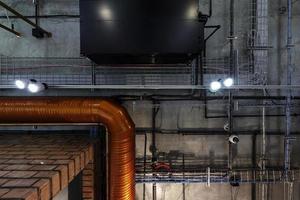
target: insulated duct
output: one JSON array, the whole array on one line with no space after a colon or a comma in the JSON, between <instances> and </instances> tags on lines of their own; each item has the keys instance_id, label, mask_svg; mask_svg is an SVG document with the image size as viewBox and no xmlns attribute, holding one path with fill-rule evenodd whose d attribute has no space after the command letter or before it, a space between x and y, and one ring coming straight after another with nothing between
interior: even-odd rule
<instances>
[{"instance_id":1,"label":"insulated duct","mask_svg":"<svg viewBox=\"0 0 300 200\"><path fill-rule=\"evenodd\" d=\"M109 168L108 176L109 193L108 191L109 200L134 200L135 192L135 147L134 124L125 109L111 101L100 99L66 98L0 98L0 123L102 123L107 127L109 135L108 138L108 162Z\"/></svg>"}]
</instances>

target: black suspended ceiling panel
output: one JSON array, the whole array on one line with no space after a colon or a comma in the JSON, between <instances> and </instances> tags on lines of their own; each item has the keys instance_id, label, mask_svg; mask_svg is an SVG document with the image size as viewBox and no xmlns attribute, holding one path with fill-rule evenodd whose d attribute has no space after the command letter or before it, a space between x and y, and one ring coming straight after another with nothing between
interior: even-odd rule
<instances>
[{"instance_id":1,"label":"black suspended ceiling panel","mask_svg":"<svg viewBox=\"0 0 300 200\"><path fill-rule=\"evenodd\" d=\"M154 63L182 63L187 62L202 50L204 45L204 28L205 22L199 20L198 11L199 9L198 0L80 0L81 36L81 53L99 64L132 64L137 63L141 64Z\"/></svg>"}]
</instances>

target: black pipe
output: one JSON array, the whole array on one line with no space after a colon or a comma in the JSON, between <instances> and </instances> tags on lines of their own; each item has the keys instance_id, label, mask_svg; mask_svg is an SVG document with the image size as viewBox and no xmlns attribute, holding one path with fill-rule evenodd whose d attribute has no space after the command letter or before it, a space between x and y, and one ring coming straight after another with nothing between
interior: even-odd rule
<instances>
[{"instance_id":1,"label":"black pipe","mask_svg":"<svg viewBox=\"0 0 300 200\"><path fill-rule=\"evenodd\" d=\"M152 111L152 131L151 129L152 137L152 142L151 147L152 157L152 161L154 164L157 160L157 156L156 139L156 117L159 110L159 107L154 106L159 102L153 101L152 104L153 102Z\"/></svg>"},{"instance_id":2,"label":"black pipe","mask_svg":"<svg viewBox=\"0 0 300 200\"><path fill-rule=\"evenodd\" d=\"M211 17L212 15L212 0L210 0L209 3L209 13L208 17Z\"/></svg>"},{"instance_id":3,"label":"black pipe","mask_svg":"<svg viewBox=\"0 0 300 200\"><path fill-rule=\"evenodd\" d=\"M21 33L18 32L13 29L6 26L2 24L0 24L0 28L1 28L7 31L16 35L17 37L21 37Z\"/></svg>"},{"instance_id":4,"label":"black pipe","mask_svg":"<svg viewBox=\"0 0 300 200\"><path fill-rule=\"evenodd\" d=\"M231 116L234 116L232 117L245 118L254 118L261 117L261 115L257 115L259 114L255 115L254 114L252 115L241 115L235 114ZM215 116L206 116L207 119L217 119L228 118L228 116L224 115L217 115ZM269 114L264 116L268 117L284 117L287 115L283 114ZM291 114L291 116L296 117L300 116L300 114L294 113L295 114Z\"/></svg>"},{"instance_id":5,"label":"black pipe","mask_svg":"<svg viewBox=\"0 0 300 200\"><path fill-rule=\"evenodd\" d=\"M218 30L222 27L219 25L215 25L213 26L206 26L203 28L214 28L214 30L205 38L204 42L207 42Z\"/></svg>"},{"instance_id":6,"label":"black pipe","mask_svg":"<svg viewBox=\"0 0 300 200\"><path fill-rule=\"evenodd\" d=\"M183 152L182 157L182 164L183 178L185 178L185 156ZM183 197L182 200L185 200L186 198L186 191L185 193L186 189L185 183L183 183L182 186L183 186L182 189L183 189L182 194L183 192L182 197Z\"/></svg>"},{"instance_id":7,"label":"black pipe","mask_svg":"<svg viewBox=\"0 0 300 200\"><path fill-rule=\"evenodd\" d=\"M145 133L144 136L144 156L143 160L144 158L144 164L143 162L144 166L144 178L146 178L146 171L147 155L147 133ZM145 197L146 190L146 186L144 182L143 187L143 200L145 200L146 196Z\"/></svg>"},{"instance_id":8,"label":"black pipe","mask_svg":"<svg viewBox=\"0 0 300 200\"><path fill-rule=\"evenodd\" d=\"M169 129L164 129L156 128L155 131L156 133L170 135L180 135L178 134L185 135L228 135L228 131L226 131L223 129L202 128L189 128ZM235 130L231 133L238 135L251 135L260 133L261 130L257 130L253 129L255 130ZM139 135L147 133L151 133L152 129L153 128L136 128L136 134ZM268 130L270 131L266 131L266 135L272 135L277 136L284 135L284 131L276 131ZM300 135L300 132L296 131L298 132L292 132L292 135Z\"/></svg>"},{"instance_id":9,"label":"black pipe","mask_svg":"<svg viewBox=\"0 0 300 200\"><path fill-rule=\"evenodd\" d=\"M145 100L152 100L150 99L157 101L204 101L204 106L205 112L204 110L204 115L206 119L212 119L225 118L229 117L227 115L223 115L209 116L208 113L207 105L208 101L221 100L228 100L228 96L209 96L205 97L205 95L206 91L202 91L202 92L201 96L197 97L192 97L188 95L178 96L179 95L174 96L170 95L161 95L139 96L118 96L112 97L119 100L120 101L124 101ZM282 96L232 96L233 100L285 100L286 97ZM243 115L233 114L233 117L248 118L261 117L261 115ZM283 114L269 114L265 116L268 117L285 117L285 115ZM200 79L200 84L202 84L203 80L202 72L203 68L201 64L200 65L200 70L201 74ZM293 99L296 100L300 100L300 96L294 96ZM295 113L291 116L296 117L300 116L300 114L296 113Z\"/></svg>"},{"instance_id":10,"label":"black pipe","mask_svg":"<svg viewBox=\"0 0 300 200\"><path fill-rule=\"evenodd\" d=\"M224 100L228 100L228 96L206 96L208 97L202 96L192 96L189 94L185 94L187 95L122 95L114 96L113 98L119 99L124 101L133 100L146 100L165 101L203 101ZM233 100L286 100L286 96L270 96L255 95L251 96L233 96ZM292 99L295 100L300 100L300 96L293 96ZM201 74L204 70L202 65L200 65L200 70ZM201 85L203 80L203 76L201 75L200 77Z\"/></svg>"},{"instance_id":11,"label":"black pipe","mask_svg":"<svg viewBox=\"0 0 300 200\"><path fill-rule=\"evenodd\" d=\"M254 135L253 133L252 140L252 165L253 169L256 169L257 167L256 153L257 133L255 133ZM251 185L251 192L252 200L256 200L256 185L257 184L253 183ZM255 174L253 172L252 176L253 180L255 178Z\"/></svg>"},{"instance_id":12,"label":"black pipe","mask_svg":"<svg viewBox=\"0 0 300 200\"><path fill-rule=\"evenodd\" d=\"M230 31L230 73L230 77L233 77L234 65L234 40L233 42L234 34L234 0L230 0L230 27L229 25ZM229 103L228 112L228 125L229 129L228 132L229 136L232 135L233 129L233 97L232 92L233 91L229 90L228 97L228 105ZM234 147L232 143L230 142L228 142L228 167L229 171L231 171L233 166L233 147ZM207 117L207 112L206 115Z\"/></svg>"},{"instance_id":13,"label":"black pipe","mask_svg":"<svg viewBox=\"0 0 300 200\"><path fill-rule=\"evenodd\" d=\"M153 105L152 110L152 131L151 129L152 135L152 143L151 147L152 157L152 164L155 164L157 161L157 156L156 139L156 117L159 110L159 106L158 108L154 106L159 102L153 101L152 102ZM152 188L152 190L153 200L156 200L157 198L157 196L156 183L153 183Z\"/></svg>"},{"instance_id":14,"label":"black pipe","mask_svg":"<svg viewBox=\"0 0 300 200\"><path fill-rule=\"evenodd\" d=\"M201 56L197 56L196 62L195 65L194 76L193 80L194 78L194 83L192 84L197 85L199 84L199 76L198 78L199 72L199 66L201 61L201 57L200 59Z\"/></svg>"},{"instance_id":15,"label":"black pipe","mask_svg":"<svg viewBox=\"0 0 300 200\"><path fill-rule=\"evenodd\" d=\"M38 15L40 16L32 15L27 15L25 16L24 14L24 17L33 19L37 18L40 19L44 18L42 19L53 18L80 18L80 15L62 15L56 14L58 15ZM12 19L22 19L18 16L13 15L9 16L8 17ZM0 19L6 19L7 17L7 16L1 16L0 15Z\"/></svg>"},{"instance_id":16,"label":"black pipe","mask_svg":"<svg viewBox=\"0 0 300 200\"><path fill-rule=\"evenodd\" d=\"M254 31L255 29L256 31L256 17L253 16L257 16L257 11L256 13L257 7L257 0L252 0L251 3L252 3L251 8L251 16L252 14L251 21L251 37L249 42L250 44L250 73L252 73L253 75L254 71L255 63L254 52L255 40L256 35Z\"/></svg>"},{"instance_id":17,"label":"black pipe","mask_svg":"<svg viewBox=\"0 0 300 200\"><path fill-rule=\"evenodd\" d=\"M35 0L35 22L38 26L39 24L39 0Z\"/></svg>"}]
</instances>

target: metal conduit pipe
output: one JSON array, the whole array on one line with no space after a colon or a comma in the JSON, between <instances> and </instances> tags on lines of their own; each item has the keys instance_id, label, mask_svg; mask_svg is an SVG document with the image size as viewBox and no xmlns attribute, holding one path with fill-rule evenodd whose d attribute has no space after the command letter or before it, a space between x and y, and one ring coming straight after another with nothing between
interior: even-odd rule
<instances>
[{"instance_id":1,"label":"metal conduit pipe","mask_svg":"<svg viewBox=\"0 0 300 200\"><path fill-rule=\"evenodd\" d=\"M109 134L108 137L108 163L109 167L108 178L108 188L109 186L108 197L109 200L134 200L135 196L135 145L134 124L125 109L117 104L109 100L99 99L73 98L0 98L0 122L3 123L103 123L107 128Z\"/></svg>"}]
</instances>

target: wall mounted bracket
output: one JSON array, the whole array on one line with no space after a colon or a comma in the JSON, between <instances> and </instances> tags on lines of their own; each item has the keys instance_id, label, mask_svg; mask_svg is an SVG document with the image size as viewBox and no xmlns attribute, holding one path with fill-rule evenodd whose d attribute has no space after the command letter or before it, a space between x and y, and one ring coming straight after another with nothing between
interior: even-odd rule
<instances>
[{"instance_id":1,"label":"wall mounted bracket","mask_svg":"<svg viewBox=\"0 0 300 200\"><path fill-rule=\"evenodd\" d=\"M24 21L34 27L33 32L33 36L38 37L36 38L41 38L41 36L52 37L52 34L49 32L40 27L39 25L33 22L26 17L21 14L17 11L6 4L4 2L0 1L0 6L4 8ZM13 32L9 30L9 31L13 33ZM3 26L0 27L4 28ZM7 30L6 28L5 30Z\"/></svg>"}]
</instances>

